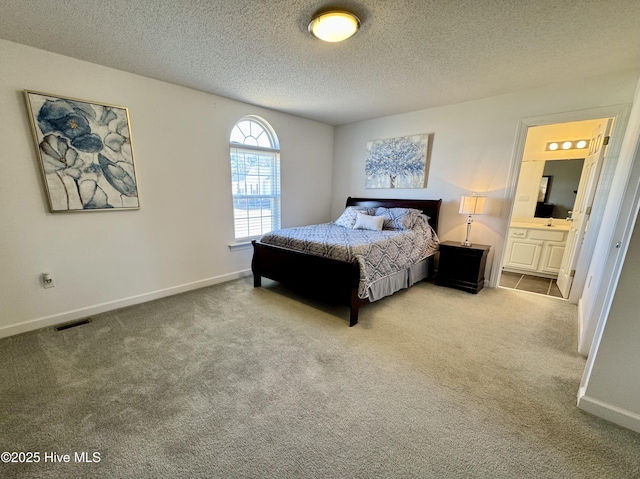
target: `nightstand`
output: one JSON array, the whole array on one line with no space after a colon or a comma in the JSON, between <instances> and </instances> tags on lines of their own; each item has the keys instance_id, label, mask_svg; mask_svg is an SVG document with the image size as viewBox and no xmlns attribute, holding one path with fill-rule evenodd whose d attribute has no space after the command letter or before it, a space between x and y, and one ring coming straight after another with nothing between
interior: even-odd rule
<instances>
[{"instance_id":1,"label":"nightstand","mask_svg":"<svg viewBox=\"0 0 640 479\"><path fill-rule=\"evenodd\" d=\"M435 280L436 285L451 287L476 294L484 287L484 274L488 253L490 249L489 245L474 244L471 246L462 246L460 242L448 241L440 243L438 270Z\"/></svg>"}]
</instances>

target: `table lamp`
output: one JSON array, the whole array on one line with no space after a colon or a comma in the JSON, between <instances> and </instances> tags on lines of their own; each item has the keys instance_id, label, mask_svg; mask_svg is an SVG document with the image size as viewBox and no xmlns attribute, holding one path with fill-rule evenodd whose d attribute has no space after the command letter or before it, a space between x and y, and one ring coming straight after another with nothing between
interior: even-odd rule
<instances>
[{"instance_id":1,"label":"table lamp","mask_svg":"<svg viewBox=\"0 0 640 479\"><path fill-rule=\"evenodd\" d=\"M475 194L472 196L463 196L461 197L459 213L468 215L467 222L467 227L466 238L462 245L467 247L471 246L469 239L471 227L473 220L472 215L476 215L483 214L486 200L486 196L476 196Z\"/></svg>"}]
</instances>

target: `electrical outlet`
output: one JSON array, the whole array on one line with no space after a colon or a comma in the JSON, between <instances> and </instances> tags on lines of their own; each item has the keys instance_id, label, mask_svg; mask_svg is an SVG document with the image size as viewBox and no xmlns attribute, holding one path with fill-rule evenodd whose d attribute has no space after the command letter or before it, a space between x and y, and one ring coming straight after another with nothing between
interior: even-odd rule
<instances>
[{"instance_id":1,"label":"electrical outlet","mask_svg":"<svg viewBox=\"0 0 640 479\"><path fill-rule=\"evenodd\" d=\"M56 286L54 276L50 273L42 273L41 277L42 279L42 284L44 288L52 288Z\"/></svg>"}]
</instances>

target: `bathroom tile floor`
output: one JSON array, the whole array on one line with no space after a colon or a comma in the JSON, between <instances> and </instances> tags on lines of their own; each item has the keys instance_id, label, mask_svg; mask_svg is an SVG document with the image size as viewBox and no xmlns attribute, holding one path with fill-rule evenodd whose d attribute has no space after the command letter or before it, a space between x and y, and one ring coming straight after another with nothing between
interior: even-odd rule
<instances>
[{"instance_id":1,"label":"bathroom tile floor","mask_svg":"<svg viewBox=\"0 0 640 479\"><path fill-rule=\"evenodd\" d=\"M555 279L546 278L523 274L503 271L500 280L500 286L503 287L513 289L562 298Z\"/></svg>"}]
</instances>

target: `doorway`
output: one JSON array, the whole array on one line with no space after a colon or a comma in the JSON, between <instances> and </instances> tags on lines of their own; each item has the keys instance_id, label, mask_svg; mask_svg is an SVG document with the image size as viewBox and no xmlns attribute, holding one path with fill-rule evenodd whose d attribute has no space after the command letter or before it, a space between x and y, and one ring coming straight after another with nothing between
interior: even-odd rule
<instances>
[{"instance_id":1,"label":"doorway","mask_svg":"<svg viewBox=\"0 0 640 479\"><path fill-rule=\"evenodd\" d=\"M631 104L623 104L526 118L517 121L513 152L506 186L504 207L502 211L503 227L502 233L503 241L496 243L489 286L494 288L499 286L506 241L508 235L511 216L528 130L533 127L594 119L613 118L613 125L589 221L589 227L582 241L582 247L569 297L569 303L577 304L585 293L586 307L578 307L578 341L580 353L586 355L591 345L599 315L592 312L602 307L602 301L610 301L611 296L601 297L596 291L602 288L602 281L610 281L610 263L602 248L596 248L596 243L601 240L610 242L614 235L610 219L604 217L610 198L621 199L623 195L618 191L611 191L615 184L614 177L619 168L618 161L631 110Z\"/></svg>"},{"instance_id":2,"label":"doorway","mask_svg":"<svg viewBox=\"0 0 640 479\"><path fill-rule=\"evenodd\" d=\"M597 118L588 120L572 121L527 127L523 150L519 160L517 183L511 206L511 211L500 268L499 286L562 298L570 298L570 293L588 225L613 118Z\"/></svg>"}]
</instances>

